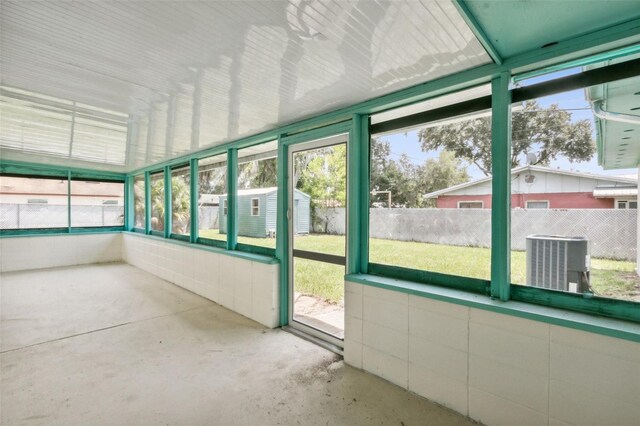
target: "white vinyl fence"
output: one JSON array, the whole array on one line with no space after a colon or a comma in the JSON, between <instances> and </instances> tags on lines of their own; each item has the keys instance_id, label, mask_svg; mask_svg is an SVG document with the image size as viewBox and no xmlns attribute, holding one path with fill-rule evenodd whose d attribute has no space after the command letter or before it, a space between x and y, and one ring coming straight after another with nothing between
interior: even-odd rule
<instances>
[{"instance_id":1,"label":"white vinyl fence","mask_svg":"<svg viewBox=\"0 0 640 426\"><path fill-rule=\"evenodd\" d=\"M583 236L591 240L591 256L596 257L635 261L637 248L637 210L598 209L513 209L511 217L511 249L516 250L526 250L526 235L539 234L573 236ZM375 238L464 246L491 247L491 211L487 209L402 209L372 208L370 212L370 237ZM345 231L344 208L319 210L314 225L315 232L344 235Z\"/></svg>"},{"instance_id":2,"label":"white vinyl fence","mask_svg":"<svg viewBox=\"0 0 640 426\"><path fill-rule=\"evenodd\" d=\"M68 205L30 204L13 204L1 203L0 208L0 229L22 229L68 227ZM71 211L72 225L76 227L121 226L124 222L124 207L111 205L72 205Z\"/></svg>"}]
</instances>

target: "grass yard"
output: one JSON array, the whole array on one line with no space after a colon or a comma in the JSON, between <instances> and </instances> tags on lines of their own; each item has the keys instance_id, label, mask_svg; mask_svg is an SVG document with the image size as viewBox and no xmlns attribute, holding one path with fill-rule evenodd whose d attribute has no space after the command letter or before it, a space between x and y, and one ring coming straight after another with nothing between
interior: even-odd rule
<instances>
[{"instance_id":1,"label":"grass yard","mask_svg":"<svg viewBox=\"0 0 640 426\"><path fill-rule=\"evenodd\" d=\"M483 279L490 279L490 249L378 239L370 239L370 258L371 262ZM597 295L620 299L640 301L640 281L636 275L634 262L599 259L592 259L591 282ZM343 297L343 269L339 266L297 258L294 263L296 290L308 294L312 294L328 301L337 302ZM345 236L313 234L295 237L294 246L298 249L340 255L345 253ZM513 251L511 259L512 282L516 284L526 284L526 252ZM275 239L239 237L240 242L268 247L275 247ZM200 230L200 236L210 238L220 239L217 230Z\"/></svg>"}]
</instances>

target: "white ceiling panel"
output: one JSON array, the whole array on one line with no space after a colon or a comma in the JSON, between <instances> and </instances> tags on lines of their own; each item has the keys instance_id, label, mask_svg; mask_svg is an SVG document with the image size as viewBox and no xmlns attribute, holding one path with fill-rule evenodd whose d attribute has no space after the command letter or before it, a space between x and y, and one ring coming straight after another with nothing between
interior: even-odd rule
<instances>
[{"instance_id":1,"label":"white ceiling panel","mask_svg":"<svg viewBox=\"0 0 640 426\"><path fill-rule=\"evenodd\" d=\"M1 12L2 85L97 107L128 116L129 133L123 155L120 146L85 146L92 131L82 128L83 149L67 150L67 161L96 161L96 167L121 171L135 169L193 151L243 137L490 62L489 57L450 1L351 1L303 0L279 1L134 1L126 2L104 1L2 1ZM39 155L47 155L47 146L56 147L55 162L64 162L64 135L57 131L48 144L47 133L41 129ZM23 158L19 148L2 131L0 147L4 158Z\"/></svg>"}]
</instances>

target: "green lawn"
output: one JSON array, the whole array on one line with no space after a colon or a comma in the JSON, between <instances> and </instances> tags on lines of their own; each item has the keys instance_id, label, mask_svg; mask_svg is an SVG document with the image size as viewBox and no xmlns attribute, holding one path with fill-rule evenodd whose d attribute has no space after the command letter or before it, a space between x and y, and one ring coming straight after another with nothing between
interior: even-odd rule
<instances>
[{"instance_id":1,"label":"green lawn","mask_svg":"<svg viewBox=\"0 0 640 426\"><path fill-rule=\"evenodd\" d=\"M370 239L370 258L371 262L484 279L490 279L490 249L377 239ZM634 262L620 261L604 259L592 259L591 282L596 294L614 298L640 301L640 281L636 275ZM314 294L323 299L334 302L341 299L343 292L343 269L339 266L297 258L294 267L296 290L308 294ZM298 249L340 255L345 253L345 236L314 234L306 236L297 236L294 241L294 247ZM516 284L526 284L526 252L513 251L511 259L512 282ZM239 237L240 242L268 247L275 247L275 239ZM201 231L200 236L220 239L217 230Z\"/></svg>"}]
</instances>

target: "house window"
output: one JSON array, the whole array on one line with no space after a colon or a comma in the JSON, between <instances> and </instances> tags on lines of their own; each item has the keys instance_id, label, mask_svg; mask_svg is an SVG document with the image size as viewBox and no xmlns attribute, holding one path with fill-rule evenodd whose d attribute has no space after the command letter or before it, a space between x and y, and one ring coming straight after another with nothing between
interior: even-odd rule
<instances>
[{"instance_id":1,"label":"house window","mask_svg":"<svg viewBox=\"0 0 640 426\"><path fill-rule=\"evenodd\" d=\"M526 204L526 208L529 209L548 209L549 207L549 201L541 201L537 200L535 201L527 201Z\"/></svg>"},{"instance_id":2,"label":"house window","mask_svg":"<svg viewBox=\"0 0 640 426\"><path fill-rule=\"evenodd\" d=\"M252 198L251 201L251 216L259 216L259 198Z\"/></svg>"},{"instance_id":3,"label":"house window","mask_svg":"<svg viewBox=\"0 0 640 426\"><path fill-rule=\"evenodd\" d=\"M458 208L461 209L482 209L483 207L483 201L472 201L464 202L460 201L462 202L458 202Z\"/></svg>"},{"instance_id":4,"label":"house window","mask_svg":"<svg viewBox=\"0 0 640 426\"><path fill-rule=\"evenodd\" d=\"M227 201L225 198L223 201L223 215L226 216L227 216Z\"/></svg>"},{"instance_id":5,"label":"house window","mask_svg":"<svg viewBox=\"0 0 640 426\"><path fill-rule=\"evenodd\" d=\"M637 201L623 200L618 200L616 203L616 208L619 209L637 209Z\"/></svg>"}]
</instances>

